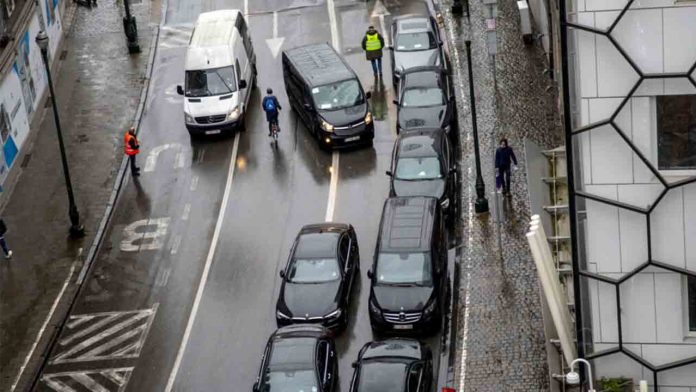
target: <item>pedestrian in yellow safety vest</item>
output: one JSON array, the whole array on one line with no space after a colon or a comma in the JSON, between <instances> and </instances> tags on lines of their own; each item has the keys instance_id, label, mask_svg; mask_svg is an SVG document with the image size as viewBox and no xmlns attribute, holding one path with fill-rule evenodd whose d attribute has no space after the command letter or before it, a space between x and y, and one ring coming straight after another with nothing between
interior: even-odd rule
<instances>
[{"instance_id":1,"label":"pedestrian in yellow safety vest","mask_svg":"<svg viewBox=\"0 0 696 392\"><path fill-rule=\"evenodd\" d=\"M382 63L381 59L383 54L382 50L384 46L384 40L380 33L373 26L369 26L365 36L362 41L362 49L366 52L366 57L371 63L375 77L379 76L382 77Z\"/></svg>"}]
</instances>

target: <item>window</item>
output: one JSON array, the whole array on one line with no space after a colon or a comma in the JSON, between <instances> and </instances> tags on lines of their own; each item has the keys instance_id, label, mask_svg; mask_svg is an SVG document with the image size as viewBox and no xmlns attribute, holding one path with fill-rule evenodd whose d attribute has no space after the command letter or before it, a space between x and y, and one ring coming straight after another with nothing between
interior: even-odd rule
<instances>
[{"instance_id":1,"label":"window","mask_svg":"<svg viewBox=\"0 0 696 392\"><path fill-rule=\"evenodd\" d=\"M670 95L670 96L656 96L658 154L658 170L696 170L696 95Z\"/></svg>"},{"instance_id":2,"label":"window","mask_svg":"<svg viewBox=\"0 0 696 392\"><path fill-rule=\"evenodd\" d=\"M423 365L420 363L416 363L410 367L408 374L408 392L416 392L420 391L419 387L420 387L423 375Z\"/></svg>"},{"instance_id":3,"label":"window","mask_svg":"<svg viewBox=\"0 0 696 392\"><path fill-rule=\"evenodd\" d=\"M339 259L341 260L342 266L345 266L345 264L348 260L348 253L350 240L348 235L343 235L341 238L339 245Z\"/></svg>"},{"instance_id":4,"label":"window","mask_svg":"<svg viewBox=\"0 0 696 392\"><path fill-rule=\"evenodd\" d=\"M190 97L200 97L227 94L237 90L233 67L229 66L215 69L199 70L186 71L185 80L185 96Z\"/></svg>"},{"instance_id":5,"label":"window","mask_svg":"<svg viewBox=\"0 0 696 392\"><path fill-rule=\"evenodd\" d=\"M690 334L696 333L696 277L690 276L687 278L687 282L688 320L688 330Z\"/></svg>"}]
</instances>

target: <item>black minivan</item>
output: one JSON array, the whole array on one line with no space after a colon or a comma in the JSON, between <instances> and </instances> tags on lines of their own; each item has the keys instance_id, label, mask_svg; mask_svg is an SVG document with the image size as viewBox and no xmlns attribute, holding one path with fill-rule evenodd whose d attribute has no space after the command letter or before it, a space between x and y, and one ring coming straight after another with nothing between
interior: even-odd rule
<instances>
[{"instance_id":1,"label":"black minivan","mask_svg":"<svg viewBox=\"0 0 696 392\"><path fill-rule=\"evenodd\" d=\"M369 312L372 329L377 332L430 333L437 331L441 326L447 281L447 261L446 232L439 201L433 197L412 196L388 198L384 205L373 265L368 273L371 283L369 302Z\"/></svg>"},{"instance_id":2,"label":"black minivan","mask_svg":"<svg viewBox=\"0 0 696 392\"><path fill-rule=\"evenodd\" d=\"M327 42L302 46L284 51L282 57L284 81L287 95L292 107L298 114L308 129L318 140L321 147L328 149L345 147L361 144L371 144L374 137L374 125L368 102L370 92L365 93L356 74L336 51Z\"/></svg>"}]
</instances>

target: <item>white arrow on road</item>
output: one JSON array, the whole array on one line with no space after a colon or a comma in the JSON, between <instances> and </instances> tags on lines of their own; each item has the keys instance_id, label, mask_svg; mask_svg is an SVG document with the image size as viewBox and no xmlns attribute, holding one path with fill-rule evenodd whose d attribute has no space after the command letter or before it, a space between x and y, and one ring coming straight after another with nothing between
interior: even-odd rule
<instances>
[{"instance_id":1,"label":"white arrow on road","mask_svg":"<svg viewBox=\"0 0 696 392\"><path fill-rule=\"evenodd\" d=\"M387 8L383 5L382 0L377 0L374 6L373 11L370 18L378 18L380 23L381 33L385 40L385 46L390 46L389 41L390 35L386 28L385 16L391 15Z\"/></svg>"},{"instance_id":2,"label":"white arrow on road","mask_svg":"<svg viewBox=\"0 0 696 392\"><path fill-rule=\"evenodd\" d=\"M273 11L273 38L266 39L266 42L274 58L277 57L281 48L285 38L283 37L278 37L278 15L277 11Z\"/></svg>"}]
</instances>

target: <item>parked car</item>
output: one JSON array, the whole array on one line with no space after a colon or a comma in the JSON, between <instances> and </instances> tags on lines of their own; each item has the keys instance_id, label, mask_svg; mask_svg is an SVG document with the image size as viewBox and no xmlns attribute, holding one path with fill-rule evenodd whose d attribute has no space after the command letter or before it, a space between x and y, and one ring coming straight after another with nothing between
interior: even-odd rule
<instances>
[{"instance_id":1,"label":"parked car","mask_svg":"<svg viewBox=\"0 0 696 392\"><path fill-rule=\"evenodd\" d=\"M454 152L449 139L443 130L437 128L405 130L398 136L393 148L391 168L387 173L390 178L390 196L430 196L438 199L443 210L448 217L451 224L456 219L458 199L456 194L457 184L457 169L455 161Z\"/></svg>"},{"instance_id":2,"label":"parked car","mask_svg":"<svg viewBox=\"0 0 696 392\"><path fill-rule=\"evenodd\" d=\"M441 68L429 66L412 68L402 73L399 90L398 97L394 102L398 107L397 114L397 133L403 130L417 128L443 128L448 135L456 120L454 93L453 87L449 80L447 72Z\"/></svg>"},{"instance_id":3,"label":"parked car","mask_svg":"<svg viewBox=\"0 0 696 392\"><path fill-rule=\"evenodd\" d=\"M276 318L278 327L296 323L313 323L320 324L335 331L343 329L347 324L351 292L359 271L359 248L356 234L352 225L335 223L323 223L304 226L300 231L292 247L285 269L280 272L282 283L276 309Z\"/></svg>"},{"instance_id":4,"label":"parked car","mask_svg":"<svg viewBox=\"0 0 696 392\"><path fill-rule=\"evenodd\" d=\"M253 392L296 391L334 392L337 388L338 375L337 356L335 349L335 344L327 329L314 325L294 325L279 329L270 336L262 357L261 366L256 381L253 386Z\"/></svg>"},{"instance_id":5,"label":"parked car","mask_svg":"<svg viewBox=\"0 0 696 392\"><path fill-rule=\"evenodd\" d=\"M283 74L286 91L292 108L296 111L308 130L318 139L320 147L327 149L339 148L362 144L371 144L374 137L374 125L368 102L371 92L365 93L357 75L334 48L327 43L302 46L284 51L282 55Z\"/></svg>"},{"instance_id":6,"label":"parked car","mask_svg":"<svg viewBox=\"0 0 696 392\"><path fill-rule=\"evenodd\" d=\"M446 232L439 201L432 197L411 196L390 198L385 202L381 219L379 235L372 268L367 272L371 282L369 301L369 311L371 326L375 332L429 333L439 330L444 312L444 301L447 285L447 261Z\"/></svg>"},{"instance_id":7,"label":"parked car","mask_svg":"<svg viewBox=\"0 0 696 392\"><path fill-rule=\"evenodd\" d=\"M427 392L431 390L432 380L432 354L429 348L417 340L401 338L393 338L385 340L366 343L359 352L357 361L353 363L354 371L349 392Z\"/></svg>"},{"instance_id":8,"label":"parked car","mask_svg":"<svg viewBox=\"0 0 696 392\"><path fill-rule=\"evenodd\" d=\"M447 69L443 45L435 19L431 16L425 15L406 15L394 18L390 30L392 46L390 45L393 82L395 89L399 84L401 73L415 67L424 66L438 66Z\"/></svg>"},{"instance_id":9,"label":"parked car","mask_svg":"<svg viewBox=\"0 0 696 392\"><path fill-rule=\"evenodd\" d=\"M197 21L187 50L185 62L185 84L177 86L177 93L184 96L184 114L186 127L191 136L218 134L224 131L244 128L244 121L253 87L256 80L256 59L246 22L243 13L238 10L219 10L200 14Z\"/></svg>"}]
</instances>

